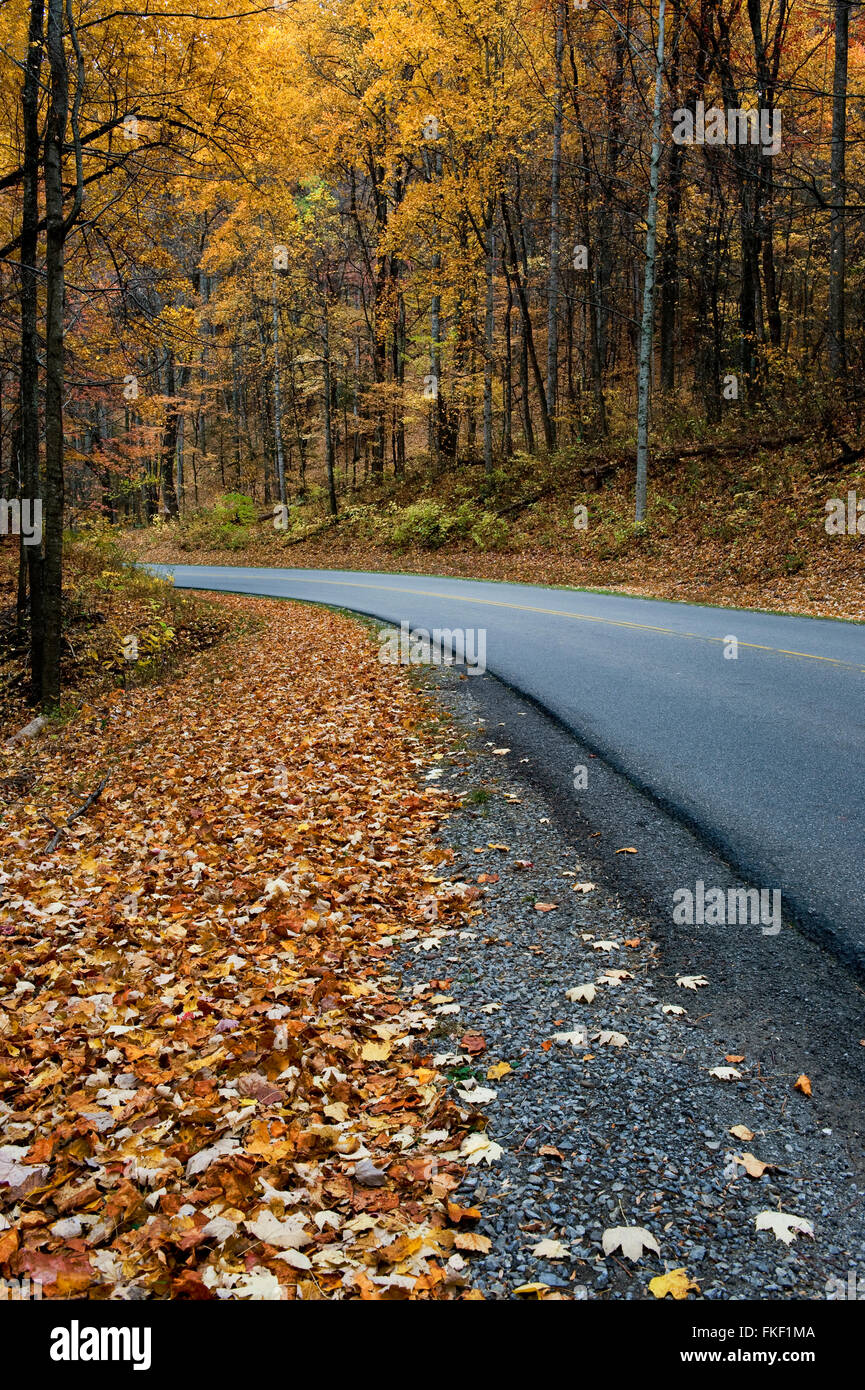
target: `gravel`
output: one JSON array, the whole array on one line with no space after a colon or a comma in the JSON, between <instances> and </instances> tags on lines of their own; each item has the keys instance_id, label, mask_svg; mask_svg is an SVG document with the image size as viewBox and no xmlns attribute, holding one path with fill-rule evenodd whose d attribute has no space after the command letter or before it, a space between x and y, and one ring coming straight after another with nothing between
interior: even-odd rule
<instances>
[{"instance_id":1,"label":"gravel","mask_svg":"<svg viewBox=\"0 0 865 1390\"><path fill-rule=\"evenodd\" d=\"M455 1199L483 1211L476 1230L491 1239L490 1251L470 1256L473 1284L492 1300L510 1298L522 1285L538 1283L566 1298L651 1299L650 1278L683 1267L706 1299L826 1299L853 1271L865 1272L864 1185L841 1141L787 1075L768 1071L756 1055L739 1062L735 1037L726 1044L703 1020L714 987L681 988L665 965L660 927L622 900L592 852L591 837L557 823L556 808L528 783L480 718L470 682L452 668L419 675L454 722L454 751L427 771L427 781L466 796L462 809L445 823L441 840L455 855L438 873L474 885L482 874L499 876L484 885L470 929L445 935L432 950L409 940L396 960L406 989L435 979L460 1012L442 1014L430 1040L430 1055L452 1054L457 1060L444 1067L462 1089L470 1075L498 1095L478 1107L479 1123L503 1152L496 1161L471 1167ZM648 1248L637 1263L602 1248L603 1232L617 1226L643 1226L656 1239L661 1255ZM815 1237L800 1233L789 1246L754 1224L762 1211L781 1211L810 1221ZM732 1157L747 1152L772 1166L754 1179ZM589 981L597 985L592 1003L569 1002L565 991ZM532 1247L545 1240L561 1241L567 1252L561 1259L532 1254ZM470 1056L459 1042L467 1030L483 1034L484 1053ZM554 1041L554 1035L587 1028L589 1045ZM630 971L618 984L596 982L609 969ZM709 1072L734 1065L742 1079L723 1081ZM487 1080L488 1069L501 1061L512 1068L497 1080ZM601 1032L624 1034L626 1047L602 1042ZM729 1133L734 1124L754 1131L747 1143ZM591 892L575 893L574 882L595 882ZM681 1015L662 1013L664 1003L685 1008ZM537 912L535 903L555 903L555 911ZM512 695L515 717L527 707Z\"/></svg>"}]
</instances>

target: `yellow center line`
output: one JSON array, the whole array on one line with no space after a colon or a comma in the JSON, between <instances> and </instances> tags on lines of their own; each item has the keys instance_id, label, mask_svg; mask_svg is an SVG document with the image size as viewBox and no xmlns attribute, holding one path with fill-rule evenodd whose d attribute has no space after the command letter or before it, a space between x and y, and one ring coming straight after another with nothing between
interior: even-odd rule
<instances>
[{"instance_id":1,"label":"yellow center line","mask_svg":"<svg viewBox=\"0 0 865 1390\"><path fill-rule=\"evenodd\" d=\"M418 596L471 603L570 619L715 643L723 643L727 639L621 620L616 620L575 612L449 593L421 590L406 586L372 584L355 581L338 581L330 579L304 579L297 577L294 582L366 589L375 591L405 593ZM739 641L737 646L795 658L822 662L865 673L865 666L815 654L776 648L768 645Z\"/></svg>"}]
</instances>

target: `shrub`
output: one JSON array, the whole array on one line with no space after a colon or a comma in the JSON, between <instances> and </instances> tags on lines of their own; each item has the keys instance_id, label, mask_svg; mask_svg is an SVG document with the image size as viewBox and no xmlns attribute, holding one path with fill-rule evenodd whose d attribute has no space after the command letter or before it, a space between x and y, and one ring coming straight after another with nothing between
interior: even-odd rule
<instances>
[{"instance_id":1,"label":"shrub","mask_svg":"<svg viewBox=\"0 0 865 1390\"><path fill-rule=\"evenodd\" d=\"M483 551L499 550L507 545L509 538L509 525L504 519L489 511L484 511L471 530L471 538L477 548Z\"/></svg>"},{"instance_id":2,"label":"shrub","mask_svg":"<svg viewBox=\"0 0 865 1390\"><path fill-rule=\"evenodd\" d=\"M449 539L454 529L455 519L447 513L440 503L430 500L425 500L410 505L398 513L390 532L390 542L400 550L416 545L423 549L438 549Z\"/></svg>"}]
</instances>

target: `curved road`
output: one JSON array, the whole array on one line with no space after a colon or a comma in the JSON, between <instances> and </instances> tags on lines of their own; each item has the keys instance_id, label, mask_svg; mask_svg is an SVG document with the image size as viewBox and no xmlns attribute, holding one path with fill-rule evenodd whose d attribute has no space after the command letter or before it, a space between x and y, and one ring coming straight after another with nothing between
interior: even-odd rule
<instances>
[{"instance_id":1,"label":"curved road","mask_svg":"<svg viewBox=\"0 0 865 1390\"><path fill-rule=\"evenodd\" d=\"M753 887L781 890L784 917L792 916L829 943L838 955L865 973L865 626L535 586L383 573L177 565L149 567L157 573L172 574L177 587L277 596L335 605L415 628L484 629L487 670L545 708L603 758L715 846Z\"/></svg>"}]
</instances>

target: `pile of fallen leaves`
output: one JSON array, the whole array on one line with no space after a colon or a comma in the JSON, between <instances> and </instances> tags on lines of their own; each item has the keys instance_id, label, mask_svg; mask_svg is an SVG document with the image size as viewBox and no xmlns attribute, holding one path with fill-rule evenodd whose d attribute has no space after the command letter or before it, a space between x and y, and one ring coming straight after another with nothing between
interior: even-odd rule
<instances>
[{"instance_id":1,"label":"pile of fallen leaves","mask_svg":"<svg viewBox=\"0 0 865 1390\"><path fill-rule=\"evenodd\" d=\"M49 728L28 748L5 749L6 800L0 818L0 1277L41 1280L45 1298L468 1298L466 1252L479 1247L469 1212L452 1201L479 1116L448 1099L446 1080L434 1069L424 992L405 999L387 966L397 938L436 917L444 929L462 926L470 893L448 882L434 832L451 803L419 780L444 736L425 732L428 710L397 668L384 666L362 628L337 614L272 601L224 598L226 610L253 611L264 630L195 657L183 678L163 687L104 693L63 730ZM77 818L69 819L106 779L104 788Z\"/></svg>"}]
</instances>

